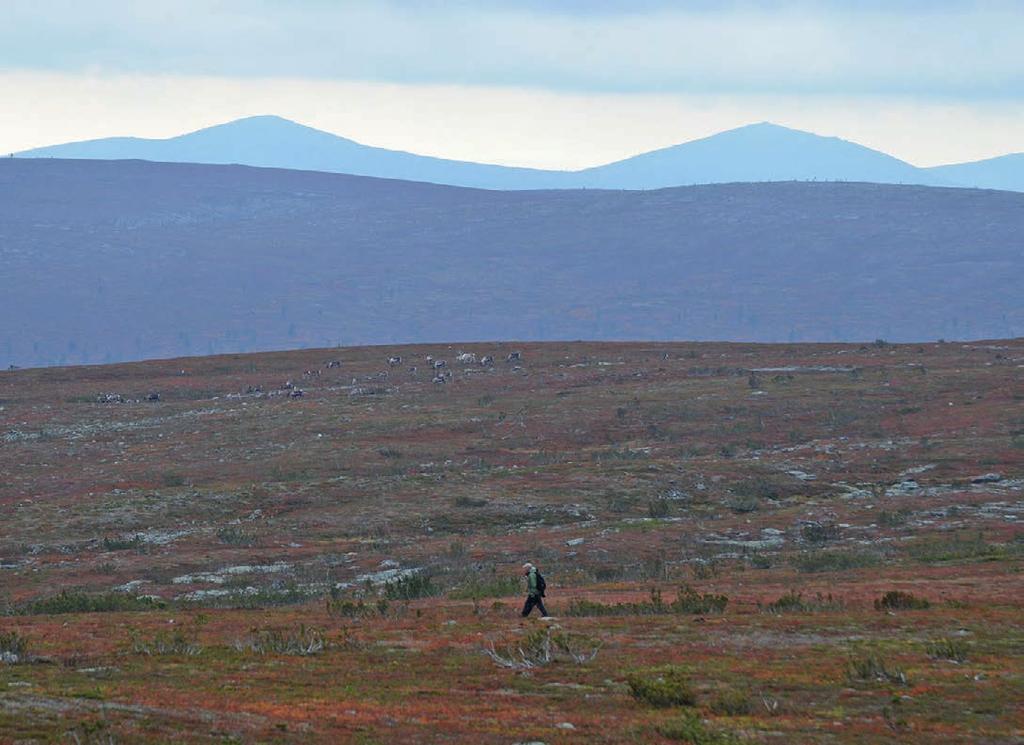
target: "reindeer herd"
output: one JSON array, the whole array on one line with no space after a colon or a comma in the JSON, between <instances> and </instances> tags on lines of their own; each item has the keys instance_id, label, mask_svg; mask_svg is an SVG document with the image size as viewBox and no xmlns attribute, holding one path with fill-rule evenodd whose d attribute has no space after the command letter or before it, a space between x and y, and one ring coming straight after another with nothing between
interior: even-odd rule
<instances>
[{"instance_id":1,"label":"reindeer herd","mask_svg":"<svg viewBox=\"0 0 1024 745\"><path fill-rule=\"evenodd\" d=\"M343 363L336 358L325 362L321 368L303 370L301 378L289 378L277 388L264 392L263 385L248 385L242 393L228 394L228 398L241 396L302 398L306 395L301 384L316 381L322 377L324 370L340 369ZM470 352L458 352L454 358L454 364L467 372L481 372L495 366L495 355L480 355ZM446 384L454 379L454 371L446 359L438 358L428 354L421 359L431 374L431 382L438 385ZM383 370L360 378L352 378L352 390L372 390L358 387L360 382L383 382L389 378L389 370ZM128 403L132 401L117 393L101 393L96 398L96 403ZM401 367L405 362L402 356L394 355L386 357L387 366L392 370ZM518 366L523 358L521 351L512 351L505 356L505 363ZM408 365L407 371L414 379L418 377L419 365ZM146 401L157 402L161 400L160 394L153 392L145 396ZM374 392L383 389L373 388ZM183 369L180 374L186 374Z\"/></svg>"},{"instance_id":2,"label":"reindeer herd","mask_svg":"<svg viewBox=\"0 0 1024 745\"><path fill-rule=\"evenodd\" d=\"M450 382L455 377L452 367L447 360L428 354L420 358L431 375L431 382L440 385ZM495 367L495 355L480 355L470 352L460 352L455 355L454 363L463 369L482 370ZM408 373L415 378L421 369L419 364L409 365L401 355L391 355L386 358L387 367L392 371L405 365ZM390 374L387 369L371 375L352 379L352 386L357 386L358 382L381 381L387 380ZM294 380L286 381L278 395L287 395L291 397L301 397L303 393L302 389L298 388ZM505 362L513 366L523 360L521 351L512 351L505 356ZM342 364L340 360L334 359L324 363L323 369L341 368ZM303 378L320 378L322 371L318 369L304 371Z\"/></svg>"}]
</instances>

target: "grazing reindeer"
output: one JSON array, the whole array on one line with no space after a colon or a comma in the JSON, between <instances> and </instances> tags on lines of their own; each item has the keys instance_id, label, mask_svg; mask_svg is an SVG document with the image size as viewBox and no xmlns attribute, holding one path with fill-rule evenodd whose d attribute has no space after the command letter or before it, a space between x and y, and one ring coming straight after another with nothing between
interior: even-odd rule
<instances>
[{"instance_id":1,"label":"grazing reindeer","mask_svg":"<svg viewBox=\"0 0 1024 745\"><path fill-rule=\"evenodd\" d=\"M513 351L508 354L506 358L506 362L517 362L522 360L521 352L517 351Z\"/></svg>"},{"instance_id":2,"label":"grazing reindeer","mask_svg":"<svg viewBox=\"0 0 1024 745\"><path fill-rule=\"evenodd\" d=\"M402 362L402 356L391 356L387 359L389 366L394 367L400 365Z\"/></svg>"}]
</instances>

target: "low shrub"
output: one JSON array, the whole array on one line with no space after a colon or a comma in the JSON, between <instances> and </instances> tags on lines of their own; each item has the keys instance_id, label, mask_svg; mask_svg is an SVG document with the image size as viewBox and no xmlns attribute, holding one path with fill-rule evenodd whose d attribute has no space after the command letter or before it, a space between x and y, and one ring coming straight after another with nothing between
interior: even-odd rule
<instances>
[{"instance_id":1,"label":"low shrub","mask_svg":"<svg viewBox=\"0 0 1024 745\"><path fill-rule=\"evenodd\" d=\"M876 517L876 522L883 527L899 527L905 525L913 513L907 509L901 509L896 511L880 510Z\"/></svg>"},{"instance_id":2,"label":"low shrub","mask_svg":"<svg viewBox=\"0 0 1024 745\"><path fill-rule=\"evenodd\" d=\"M885 593L882 597L875 600L874 603L875 610L920 610L930 608L930 602L923 598L919 598L911 593L897 590L893 590Z\"/></svg>"},{"instance_id":3,"label":"low shrub","mask_svg":"<svg viewBox=\"0 0 1024 745\"><path fill-rule=\"evenodd\" d=\"M773 563L771 556L759 552L755 552L748 555L747 559L751 567L758 569L770 569Z\"/></svg>"},{"instance_id":4,"label":"low shrub","mask_svg":"<svg viewBox=\"0 0 1024 745\"><path fill-rule=\"evenodd\" d=\"M709 704L709 708L712 713L722 716L742 716L751 714L754 708L750 695L743 691L732 689L726 689L718 693Z\"/></svg>"},{"instance_id":5,"label":"low shrub","mask_svg":"<svg viewBox=\"0 0 1024 745\"><path fill-rule=\"evenodd\" d=\"M546 665L559 659L563 659L579 664L584 664L594 659L601 647L601 643L588 635L566 632L557 632L551 629L538 629L530 632L520 639L510 639L498 644L492 642L482 650L493 661L501 667L518 670L526 670Z\"/></svg>"},{"instance_id":6,"label":"low shrub","mask_svg":"<svg viewBox=\"0 0 1024 745\"><path fill-rule=\"evenodd\" d=\"M648 501L648 516L653 519L658 519L668 517L671 510L671 503L667 498L660 497Z\"/></svg>"},{"instance_id":7,"label":"low shrub","mask_svg":"<svg viewBox=\"0 0 1024 745\"><path fill-rule=\"evenodd\" d=\"M962 640L945 638L929 641L926 645L926 653L933 659L946 660L961 663L965 662L967 658L967 649L966 645Z\"/></svg>"},{"instance_id":8,"label":"low shrub","mask_svg":"<svg viewBox=\"0 0 1024 745\"><path fill-rule=\"evenodd\" d=\"M238 546L250 546L256 543L256 538L254 534L239 527L239 526L232 525L219 528L216 534L219 541L224 544Z\"/></svg>"},{"instance_id":9,"label":"low shrub","mask_svg":"<svg viewBox=\"0 0 1024 745\"><path fill-rule=\"evenodd\" d=\"M728 596L708 593L703 594L688 586L680 588L676 599L670 603L665 603L660 590L652 587L649 600L640 602L607 604L583 599L573 599L565 612L566 616L604 616L698 614L722 613L728 603Z\"/></svg>"},{"instance_id":10,"label":"low shrub","mask_svg":"<svg viewBox=\"0 0 1024 745\"><path fill-rule=\"evenodd\" d=\"M804 541L814 544L823 544L837 539L840 534L840 530L836 525L829 523L815 523L805 523L801 529L801 536Z\"/></svg>"},{"instance_id":11,"label":"low shrub","mask_svg":"<svg viewBox=\"0 0 1024 745\"><path fill-rule=\"evenodd\" d=\"M832 572L849 570L876 566L881 563L881 559L877 554L864 552L844 551L823 551L804 551L792 559L793 564L799 571L807 573Z\"/></svg>"},{"instance_id":12,"label":"low shrub","mask_svg":"<svg viewBox=\"0 0 1024 745\"><path fill-rule=\"evenodd\" d=\"M630 674L626 680L631 695L639 702L658 708L665 708L679 706L692 706L696 704L696 694L690 684L687 670L678 666L667 666L658 669Z\"/></svg>"},{"instance_id":13,"label":"low shrub","mask_svg":"<svg viewBox=\"0 0 1024 745\"><path fill-rule=\"evenodd\" d=\"M476 498L462 495L455 498L454 503L455 506L461 508L476 508L485 507L488 503L486 499L480 498Z\"/></svg>"},{"instance_id":14,"label":"low shrub","mask_svg":"<svg viewBox=\"0 0 1024 745\"><path fill-rule=\"evenodd\" d=\"M380 598L370 604L361 599L343 598L332 593L326 600L326 608L328 613L346 618L359 618L386 617L390 606L389 601L385 598Z\"/></svg>"},{"instance_id":15,"label":"low shrub","mask_svg":"<svg viewBox=\"0 0 1024 745\"><path fill-rule=\"evenodd\" d=\"M799 488L787 482L761 476L756 476L736 483L731 486L731 491L738 496L754 498L756 500L765 499L776 501L799 493Z\"/></svg>"},{"instance_id":16,"label":"low shrub","mask_svg":"<svg viewBox=\"0 0 1024 745\"><path fill-rule=\"evenodd\" d=\"M241 652L249 652L261 655L270 654L278 654L302 656L310 656L323 651L326 646L324 636L320 630L302 625L296 629L272 628L253 628L247 638L234 642L235 649Z\"/></svg>"},{"instance_id":17,"label":"low shrub","mask_svg":"<svg viewBox=\"0 0 1024 745\"><path fill-rule=\"evenodd\" d=\"M738 514L745 514L757 511L759 508L759 501L757 497L749 495L739 495L728 500L727 505L732 511Z\"/></svg>"},{"instance_id":18,"label":"low shrub","mask_svg":"<svg viewBox=\"0 0 1024 745\"><path fill-rule=\"evenodd\" d=\"M697 559L691 566L692 575L695 580L705 580L717 578L720 573L720 562L714 559Z\"/></svg>"},{"instance_id":19,"label":"low shrub","mask_svg":"<svg viewBox=\"0 0 1024 745\"><path fill-rule=\"evenodd\" d=\"M12 631L6 632L0 632L0 663L15 664L26 661L29 656L29 650L30 644L28 638L16 631Z\"/></svg>"},{"instance_id":20,"label":"low shrub","mask_svg":"<svg viewBox=\"0 0 1024 745\"><path fill-rule=\"evenodd\" d=\"M676 598L671 605L673 612L678 613L703 614L724 612L728 602L728 596L709 593L700 593L688 585L681 588Z\"/></svg>"},{"instance_id":21,"label":"low shrub","mask_svg":"<svg viewBox=\"0 0 1024 745\"><path fill-rule=\"evenodd\" d=\"M986 540L981 532L973 535L956 534L918 540L907 545L907 554L914 560L924 563L936 563L977 560L982 561L993 561L1012 558L1023 553L1018 545L992 543Z\"/></svg>"},{"instance_id":22,"label":"low shrub","mask_svg":"<svg viewBox=\"0 0 1024 745\"><path fill-rule=\"evenodd\" d=\"M688 713L657 726L658 733L666 739L696 745L741 745L745 740L738 735L719 728L708 727L696 713Z\"/></svg>"},{"instance_id":23,"label":"low shrub","mask_svg":"<svg viewBox=\"0 0 1024 745\"><path fill-rule=\"evenodd\" d=\"M184 629L180 628L171 631L159 631L153 637L146 639L142 638L137 632L132 634L131 648L133 653L142 655L153 656L171 655L176 656L196 656L202 651L202 647L195 636Z\"/></svg>"},{"instance_id":24,"label":"low shrub","mask_svg":"<svg viewBox=\"0 0 1024 745\"><path fill-rule=\"evenodd\" d=\"M102 542L103 550L108 552L115 551L119 551L137 549L141 547L143 542L140 536L136 535L129 538L119 537L104 537Z\"/></svg>"},{"instance_id":25,"label":"low shrub","mask_svg":"<svg viewBox=\"0 0 1024 745\"><path fill-rule=\"evenodd\" d=\"M287 582L259 588L249 587L243 578L238 578L239 586L229 589L228 594L192 598L178 601L178 604L184 607L209 607L247 609L256 609L272 607L280 607L305 603L315 595L294 582Z\"/></svg>"},{"instance_id":26,"label":"low shrub","mask_svg":"<svg viewBox=\"0 0 1024 745\"><path fill-rule=\"evenodd\" d=\"M851 658L848 664L848 677L853 681L886 682L901 685L908 685L909 681L904 671L900 667L887 664L878 654L869 654L864 656Z\"/></svg>"},{"instance_id":27,"label":"low shrub","mask_svg":"<svg viewBox=\"0 0 1024 745\"><path fill-rule=\"evenodd\" d=\"M165 607L165 603L157 599L113 592L94 594L75 591L63 590L57 595L32 601L18 608L19 615L53 615L73 613L118 612L129 611L141 611L159 609Z\"/></svg>"},{"instance_id":28,"label":"low shrub","mask_svg":"<svg viewBox=\"0 0 1024 745\"><path fill-rule=\"evenodd\" d=\"M551 638L557 655L562 656L577 664L584 664L594 659L602 646L598 640L586 634L567 632L557 632L552 634Z\"/></svg>"},{"instance_id":29,"label":"low shrub","mask_svg":"<svg viewBox=\"0 0 1024 745\"><path fill-rule=\"evenodd\" d=\"M550 630L544 629L538 629L527 634L522 639L506 641L500 644L491 643L482 650L493 661L501 667L520 670L531 669L549 664L552 660L552 647Z\"/></svg>"},{"instance_id":30,"label":"low shrub","mask_svg":"<svg viewBox=\"0 0 1024 745\"><path fill-rule=\"evenodd\" d=\"M101 718L97 720L88 720L80 722L65 732L66 741L74 745L113 745L118 742L111 728L110 723Z\"/></svg>"},{"instance_id":31,"label":"low shrub","mask_svg":"<svg viewBox=\"0 0 1024 745\"><path fill-rule=\"evenodd\" d=\"M505 575L506 576L496 576L484 579L480 578L474 578L465 584L458 587L449 592L449 597L458 600L477 600L489 598L505 597L518 594L521 590L521 583L518 577Z\"/></svg>"},{"instance_id":32,"label":"low shrub","mask_svg":"<svg viewBox=\"0 0 1024 745\"><path fill-rule=\"evenodd\" d=\"M804 613L837 610L844 608L843 602L829 594L827 596L817 593L814 599L805 599L801 593L791 590L776 600L763 606L759 605L761 612L776 614L791 612Z\"/></svg>"},{"instance_id":33,"label":"low shrub","mask_svg":"<svg viewBox=\"0 0 1024 745\"><path fill-rule=\"evenodd\" d=\"M440 594L440 589L434 584L430 575L425 573L415 573L400 577L385 583L383 587L383 594L390 600L409 600L435 596Z\"/></svg>"}]
</instances>

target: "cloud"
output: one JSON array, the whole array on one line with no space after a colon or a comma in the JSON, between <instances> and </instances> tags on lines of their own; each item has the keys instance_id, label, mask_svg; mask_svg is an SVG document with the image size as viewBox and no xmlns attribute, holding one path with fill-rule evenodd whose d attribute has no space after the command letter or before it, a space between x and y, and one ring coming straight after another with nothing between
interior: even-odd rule
<instances>
[{"instance_id":1,"label":"cloud","mask_svg":"<svg viewBox=\"0 0 1024 745\"><path fill-rule=\"evenodd\" d=\"M635 0L629 4L604 0L528 0L524 3L415 1L399 3L260 0L147 0L101 0L94 2L8 0L0 33L0 69L160 73L232 77L343 80L523 87L585 92L816 95L885 95L940 99L1024 99L1024 4L1017 2L809 2L687 3Z\"/></svg>"}]
</instances>

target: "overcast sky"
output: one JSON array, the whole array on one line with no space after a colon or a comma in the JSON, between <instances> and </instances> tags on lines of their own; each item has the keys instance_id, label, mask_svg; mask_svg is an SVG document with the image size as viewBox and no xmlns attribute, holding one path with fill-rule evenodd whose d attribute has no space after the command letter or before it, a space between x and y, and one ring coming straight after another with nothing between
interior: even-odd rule
<instances>
[{"instance_id":1,"label":"overcast sky","mask_svg":"<svg viewBox=\"0 0 1024 745\"><path fill-rule=\"evenodd\" d=\"M924 166L1024 150L1024 1L892 0L739 3L584 0L352 2L321 0L4 0L0 38L0 149L6 151L108 135L168 136L246 115L273 113L375 145L455 158L546 167L590 166L760 120L852 139Z\"/></svg>"}]
</instances>

